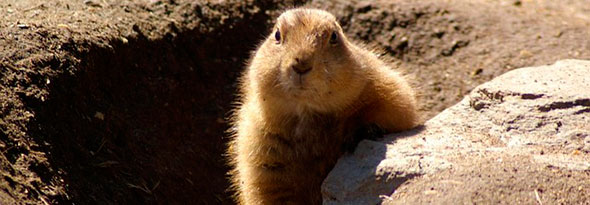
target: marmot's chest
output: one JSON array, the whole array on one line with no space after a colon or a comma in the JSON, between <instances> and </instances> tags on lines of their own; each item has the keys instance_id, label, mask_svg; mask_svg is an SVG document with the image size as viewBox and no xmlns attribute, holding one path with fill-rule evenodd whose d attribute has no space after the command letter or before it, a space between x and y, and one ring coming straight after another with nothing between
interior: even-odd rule
<instances>
[{"instance_id":1,"label":"marmot's chest","mask_svg":"<svg viewBox=\"0 0 590 205\"><path fill-rule=\"evenodd\" d=\"M284 124L285 126L286 135L293 139L307 139L311 140L319 138L330 138L329 136L342 132L341 129L343 130L346 119L340 119L336 117L329 115L313 115L309 116L294 116L288 119L286 123Z\"/></svg>"},{"instance_id":2,"label":"marmot's chest","mask_svg":"<svg viewBox=\"0 0 590 205\"><path fill-rule=\"evenodd\" d=\"M324 155L327 153L341 153L343 145L352 139L352 135L357 127L357 120L353 118L342 118L326 115L316 115L314 116L296 116L288 120L279 139L293 151L302 157L315 157Z\"/></svg>"}]
</instances>

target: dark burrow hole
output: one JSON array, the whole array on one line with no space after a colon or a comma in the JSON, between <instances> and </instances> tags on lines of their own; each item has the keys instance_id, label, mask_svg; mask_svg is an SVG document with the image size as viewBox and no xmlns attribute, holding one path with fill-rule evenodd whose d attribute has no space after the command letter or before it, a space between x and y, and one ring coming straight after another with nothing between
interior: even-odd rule
<instances>
[{"instance_id":1,"label":"dark burrow hole","mask_svg":"<svg viewBox=\"0 0 590 205\"><path fill-rule=\"evenodd\" d=\"M140 204L151 203L222 204L231 203L226 173L228 169L223 156L227 139L225 131L228 127L226 120L234 96L237 78L246 60L267 27L267 23L239 23L223 30L207 34L196 31L186 31L157 40L150 40L141 36L124 43L115 40L109 44L112 48L90 45L89 51L80 54L81 63L77 73L51 81L50 97L35 110L35 120L29 128L31 135L40 137L49 144L46 149L52 169L57 171L64 180L66 191L56 201L62 204ZM260 16L256 21L265 22L267 17Z\"/></svg>"}]
</instances>

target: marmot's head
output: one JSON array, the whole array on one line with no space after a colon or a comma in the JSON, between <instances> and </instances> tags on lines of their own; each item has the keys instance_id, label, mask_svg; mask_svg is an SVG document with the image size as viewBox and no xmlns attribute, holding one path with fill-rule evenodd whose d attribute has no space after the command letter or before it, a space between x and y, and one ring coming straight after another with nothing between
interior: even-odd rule
<instances>
[{"instance_id":1,"label":"marmot's head","mask_svg":"<svg viewBox=\"0 0 590 205\"><path fill-rule=\"evenodd\" d=\"M358 63L358 55L354 55L353 47L345 37L342 30L335 17L326 11L314 9L299 9L286 10L278 19L271 33L258 50L251 62L249 77L254 82L263 97L268 96L282 100L287 103L309 108L322 112L334 111L338 109L343 109L357 98L364 86L365 81L361 73L364 66Z\"/></svg>"}]
</instances>

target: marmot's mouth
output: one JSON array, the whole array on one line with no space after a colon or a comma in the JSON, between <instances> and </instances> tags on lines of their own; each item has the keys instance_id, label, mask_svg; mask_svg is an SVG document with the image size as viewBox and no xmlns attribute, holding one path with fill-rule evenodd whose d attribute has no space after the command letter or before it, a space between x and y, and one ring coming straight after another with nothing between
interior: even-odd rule
<instances>
[{"instance_id":1,"label":"marmot's mouth","mask_svg":"<svg viewBox=\"0 0 590 205\"><path fill-rule=\"evenodd\" d=\"M304 90L306 86L306 78L305 74L299 74L293 73L288 77L291 79L289 79L293 87L299 90Z\"/></svg>"},{"instance_id":2,"label":"marmot's mouth","mask_svg":"<svg viewBox=\"0 0 590 205\"><path fill-rule=\"evenodd\" d=\"M312 84L310 77L312 77L307 75L309 74L298 74L293 72L287 77L289 77L288 82L290 82L286 84L287 91L289 95L295 99L300 99L306 98L311 95L313 95L313 91Z\"/></svg>"},{"instance_id":3,"label":"marmot's mouth","mask_svg":"<svg viewBox=\"0 0 590 205\"><path fill-rule=\"evenodd\" d=\"M296 88L300 88L298 89L304 88L304 80L302 75L298 74L293 74L292 81Z\"/></svg>"}]
</instances>

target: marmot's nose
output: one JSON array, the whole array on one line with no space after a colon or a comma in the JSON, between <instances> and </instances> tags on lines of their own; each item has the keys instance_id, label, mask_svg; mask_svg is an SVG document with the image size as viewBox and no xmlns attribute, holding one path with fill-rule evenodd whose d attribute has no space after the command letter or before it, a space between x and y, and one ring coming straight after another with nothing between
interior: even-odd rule
<instances>
[{"instance_id":1,"label":"marmot's nose","mask_svg":"<svg viewBox=\"0 0 590 205\"><path fill-rule=\"evenodd\" d=\"M297 73L301 75L302 75L311 71L312 67L307 63L302 61L298 58L295 58L295 63L292 67L293 70Z\"/></svg>"}]
</instances>

